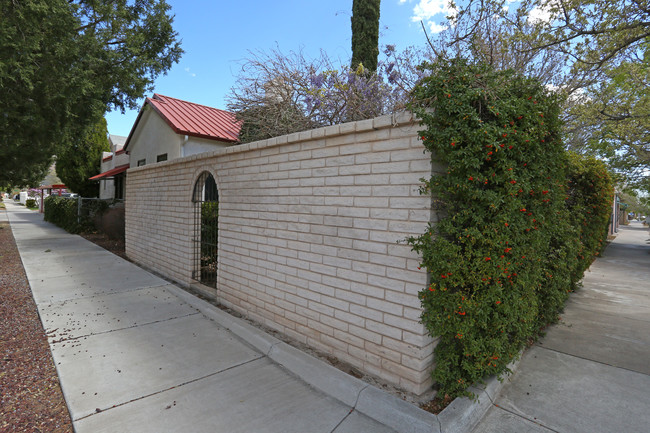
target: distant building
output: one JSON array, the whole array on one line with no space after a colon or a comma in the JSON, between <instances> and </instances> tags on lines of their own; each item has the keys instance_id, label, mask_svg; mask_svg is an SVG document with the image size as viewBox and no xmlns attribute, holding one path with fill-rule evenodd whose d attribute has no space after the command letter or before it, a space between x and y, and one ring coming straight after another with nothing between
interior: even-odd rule
<instances>
[{"instance_id":1,"label":"distant building","mask_svg":"<svg viewBox=\"0 0 650 433\"><path fill-rule=\"evenodd\" d=\"M111 152L103 152L102 157L100 174L90 178L92 180L99 180L99 197L102 199L124 199L126 171L129 167L129 156L124 149L124 145L126 141L127 137L115 135L109 135L109 140Z\"/></svg>"}]
</instances>

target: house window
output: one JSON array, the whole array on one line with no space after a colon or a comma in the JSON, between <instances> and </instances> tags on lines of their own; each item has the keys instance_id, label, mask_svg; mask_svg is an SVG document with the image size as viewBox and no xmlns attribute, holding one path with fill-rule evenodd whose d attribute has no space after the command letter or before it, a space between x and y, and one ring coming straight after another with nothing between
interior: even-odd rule
<instances>
[{"instance_id":1,"label":"house window","mask_svg":"<svg viewBox=\"0 0 650 433\"><path fill-rule=\"evenodd\" d=\"M158 157L157 158L157 162L160 162L167 161L167 153L156 156Z\"/></svg>"},{"instance_id":2,"label":"house window","mask_svg":"<svg viewBox=\"0 0 650 433\"><path fill-rule=\"evenodd\" d=\"M142 159L137 161L137 165L138 167L143 166L146 164L146 159Z\"/></svg>"}]
</instances>

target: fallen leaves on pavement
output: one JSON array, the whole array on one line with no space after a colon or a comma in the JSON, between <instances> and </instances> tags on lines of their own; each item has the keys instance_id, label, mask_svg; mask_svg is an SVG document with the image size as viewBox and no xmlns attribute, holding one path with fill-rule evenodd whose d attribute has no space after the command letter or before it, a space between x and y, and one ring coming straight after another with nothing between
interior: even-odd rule
<instances>
[{"instance_id":1,"label":"fallen leaves on pavement","mask_svg":"<svg viewBox=\"0 0 650 433\"><path fill-rule=\"evenodd\" d=\"M73 429L68 410L63 397L45 333L43 329L9 224L2 222L0 226L0 433L37 432L71 433Z\"/></svg>"}]
</instances>

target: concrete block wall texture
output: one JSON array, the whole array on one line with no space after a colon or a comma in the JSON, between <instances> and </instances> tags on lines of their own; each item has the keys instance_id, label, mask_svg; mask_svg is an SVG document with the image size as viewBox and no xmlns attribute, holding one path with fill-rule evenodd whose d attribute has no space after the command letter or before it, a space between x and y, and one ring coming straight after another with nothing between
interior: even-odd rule
<instances>
[{"instance_id":1,"label":"concrete block wall texture","mask_svg":"<svg viewBox=\"0 0 650 433\"><path fill-rule=\"evenodd\" d=\"M432 219L430 198L419 194L420 179L431 175L432 165L417 134L418 125L408 112L308 131L128 170L126 193L126 253L135 261L187 286L192 283L194 220L192 198L193 185L204 170L214 174L219 196L218 278L216 300L250 318L410 392L420 395L432 386L433 349L436 343L419 322L421 308L417 294L427 283L426 271L418 269L419 258L402 239L422 233Z\"/></svg>"}]
</instances>

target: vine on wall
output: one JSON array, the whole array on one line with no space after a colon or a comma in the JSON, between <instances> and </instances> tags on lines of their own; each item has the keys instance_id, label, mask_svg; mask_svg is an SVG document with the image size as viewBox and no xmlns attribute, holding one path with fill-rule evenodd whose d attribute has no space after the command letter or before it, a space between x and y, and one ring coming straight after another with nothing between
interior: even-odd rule
<instances>
[{"instance_id":1,"label":"vine on wall","mask_svg":"<svg viewBox=\"0 0 650 433\"><path fill-rule=\"evenodd\" d=\"M603 221L609 215L600 203L590 209L594 214L584 214L593 195L583 194L584 185L571 176L580 157L569 157L560 139L559 100L537 82L506 71L495 71L484 65L472 65L462 60L445 63L425 65L432 72L414 91L411 109L422 121L421 138L433 161L447 166L447 172L424 180L422 193L431 194L436 200L441 214L438 222L429 226L427 233L408 239L413 248L422 255L422 265L430 273L430 285L419 293L423 308L422 319L430 334L440 338L435 354L434 380L439 384L441 393L452 396L469 395L466 388L487 376L504 372L523 347L538 335L547 324L556 321L569 292L574 288L600 244L591 241L595 235L602 241ZM602 178L592 187L601 202L611 202L611 179L593 164L581 171L583 180L597 172Z\"/></svg>"}]
</instances>

